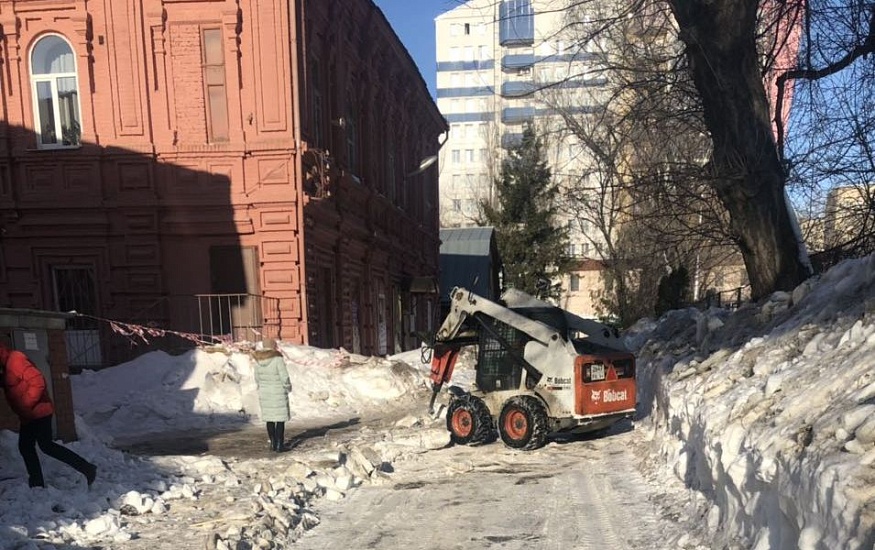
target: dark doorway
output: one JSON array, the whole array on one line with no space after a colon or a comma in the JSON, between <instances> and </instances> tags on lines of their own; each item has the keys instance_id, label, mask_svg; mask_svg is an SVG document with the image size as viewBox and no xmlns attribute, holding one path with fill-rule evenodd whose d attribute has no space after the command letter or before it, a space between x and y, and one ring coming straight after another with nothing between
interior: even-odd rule
<instances>
[{"instance_id":1,"label":"dark doorway","mask_svg":"<svg viewBox=\"0 0 875 550\"><path fill-rule=\"evenodd\" d=\"M255 340L257 336L251 329L262 325L263 316L260 289L257 247L223 246L212 246L210 250L211 294L207 311L202 311L200 315L208 317L212 334L223 334L235 340Z\"/></svg>"}]
</instances>

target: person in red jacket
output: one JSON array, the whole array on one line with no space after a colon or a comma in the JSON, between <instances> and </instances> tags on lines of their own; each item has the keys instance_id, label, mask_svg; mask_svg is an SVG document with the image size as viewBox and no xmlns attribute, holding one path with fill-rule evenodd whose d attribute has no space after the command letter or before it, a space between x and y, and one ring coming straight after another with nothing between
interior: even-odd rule
<instances>
[{"instance_id":1,"label":"person in red jacket","mask_svg":"<svg viewBox=\"0 0 875 550\"><path fill-rule=\"evenodd\" d=\"M22 352L11 350L0 342L0 379L7 402L19 418L20 424L18 448L24 460L28 474L30 487L45 487L42 471L36 448L37 443L44 453L67 464L84 475L90 488L96 476L97 467L74 452L53 441L52 422L54 407L48 393L45 379L37 367Z\"/></svg>"}]
</instances>

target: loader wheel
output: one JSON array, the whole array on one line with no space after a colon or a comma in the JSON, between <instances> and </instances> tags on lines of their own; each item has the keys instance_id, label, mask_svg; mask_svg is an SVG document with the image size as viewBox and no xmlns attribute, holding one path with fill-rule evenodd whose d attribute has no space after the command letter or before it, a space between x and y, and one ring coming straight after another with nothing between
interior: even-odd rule
<instances>
[{"instance_id":1,"label":"loader wheel","mask_svg":"<svg viewBox=\"0 0 875 550\"><path fill-rule=\"evenodd\" d=\"M545 443L547 432L547 414L541 402L532 396L523 395L510 398L504 406L500 415L498 428L502 440L508 447L525 450L532 450L542 447Z\"/></svg>"},{"instance_id":2,"label":"loader wheel","mask_svg":"<svg viewBox=\"0 0 875 550\"><path fill-rule=\"evenodd\" d=\"M495 439L495 435L492 418L487 406L481 399L468 395L463 395L452 400L449 406L447 414L447 428L451 434L452 443L465 445L490 442Z\"/></svg>"}]
</instances>

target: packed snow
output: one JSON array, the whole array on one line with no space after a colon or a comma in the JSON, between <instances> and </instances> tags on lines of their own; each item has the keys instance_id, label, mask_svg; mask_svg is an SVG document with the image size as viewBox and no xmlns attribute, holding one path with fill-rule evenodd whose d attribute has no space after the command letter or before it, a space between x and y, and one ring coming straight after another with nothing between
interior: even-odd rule
<instances>
[{"instance_id":1,"label":"packed snow","mask_svg":"<svg viewBox=\"0 0 875 550\"><path fill-rule=\"evenodd\" d=\"M777 292L758 305L749 304L732 313L720 309L672 311L657 322L643 321L626 336L630 346L637 350L642 429L648 432L657 455L646 465L654 477L670 471L699 497L695 510L704 521L715 548L792 549L872 549L875 545L875 304L875 255L839 264L819 278L810 279L790 293Z\"/></svg>"},{"instance_id":2,"label":"packed snow","mask_svg":"<svg viewBox=\"0 0 875 550\"><path fill-rule=\"evenodd\" d=\"M875 409L875 256L843 263L789 293L779 293L733 312L718 309L673 311L658 320L644 320L627 332L627 344L637 353L640 411L634 435L644 478L674 495L662 505L676 507L672 515L687 516L691 530L711 541L711 548L797 549L871 549L875 544ZM166 532L178 533L180 549L195 525L209 535L196 546L222 550L239 547L285 548L320 523L313 503L343 499L361 485L386 482L392 476L390 463L414 452L423 460L449 441L441 420L428 420L423 413L428 394L427 366L421 363L419 350L386 359L284 344L282 348L292 380L292 424L314 426L351 418L389 416L366 447L349 446L326 454L304 450L232 460L206 454L142 456L115 449L124 443L163 435L261 427L251 364L243 350L198 350L174 357L156 351L114 368L72 376L79 438L68 446L99 466L98 477L90 491L79 473L41 454L47 489L29 489L14 432L0 431L0 549L155 548L150 538ZM469 372L459 368L456 382L464 384ZM688 547L675 537L668 548ZM537 461L538 450L525 459Z\"/></svg>"}]
</instances>

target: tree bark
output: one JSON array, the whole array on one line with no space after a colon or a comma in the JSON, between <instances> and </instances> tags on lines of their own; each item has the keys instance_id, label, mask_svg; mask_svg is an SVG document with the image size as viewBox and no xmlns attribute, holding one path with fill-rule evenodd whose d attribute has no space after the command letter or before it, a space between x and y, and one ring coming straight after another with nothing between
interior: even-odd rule
<instances>
[{"instance_id":1,"label":"tree bark","mask_svg":"<svg viewBox=\"0 0 875 550\"><path fill-rule=\"evenodd\" d=\"M730 216L730 226L743 256L754 300L777 290L791 290L810 275L800 251L800 244L784 193L786 178L779 156L770 121L770 110L757 53L756 30L758 0L669 0L680 29L680 38L685 45L693 80L701 98L705 120L713 142L711 164L712 184Z\"/></svg>"}]
</instances>

